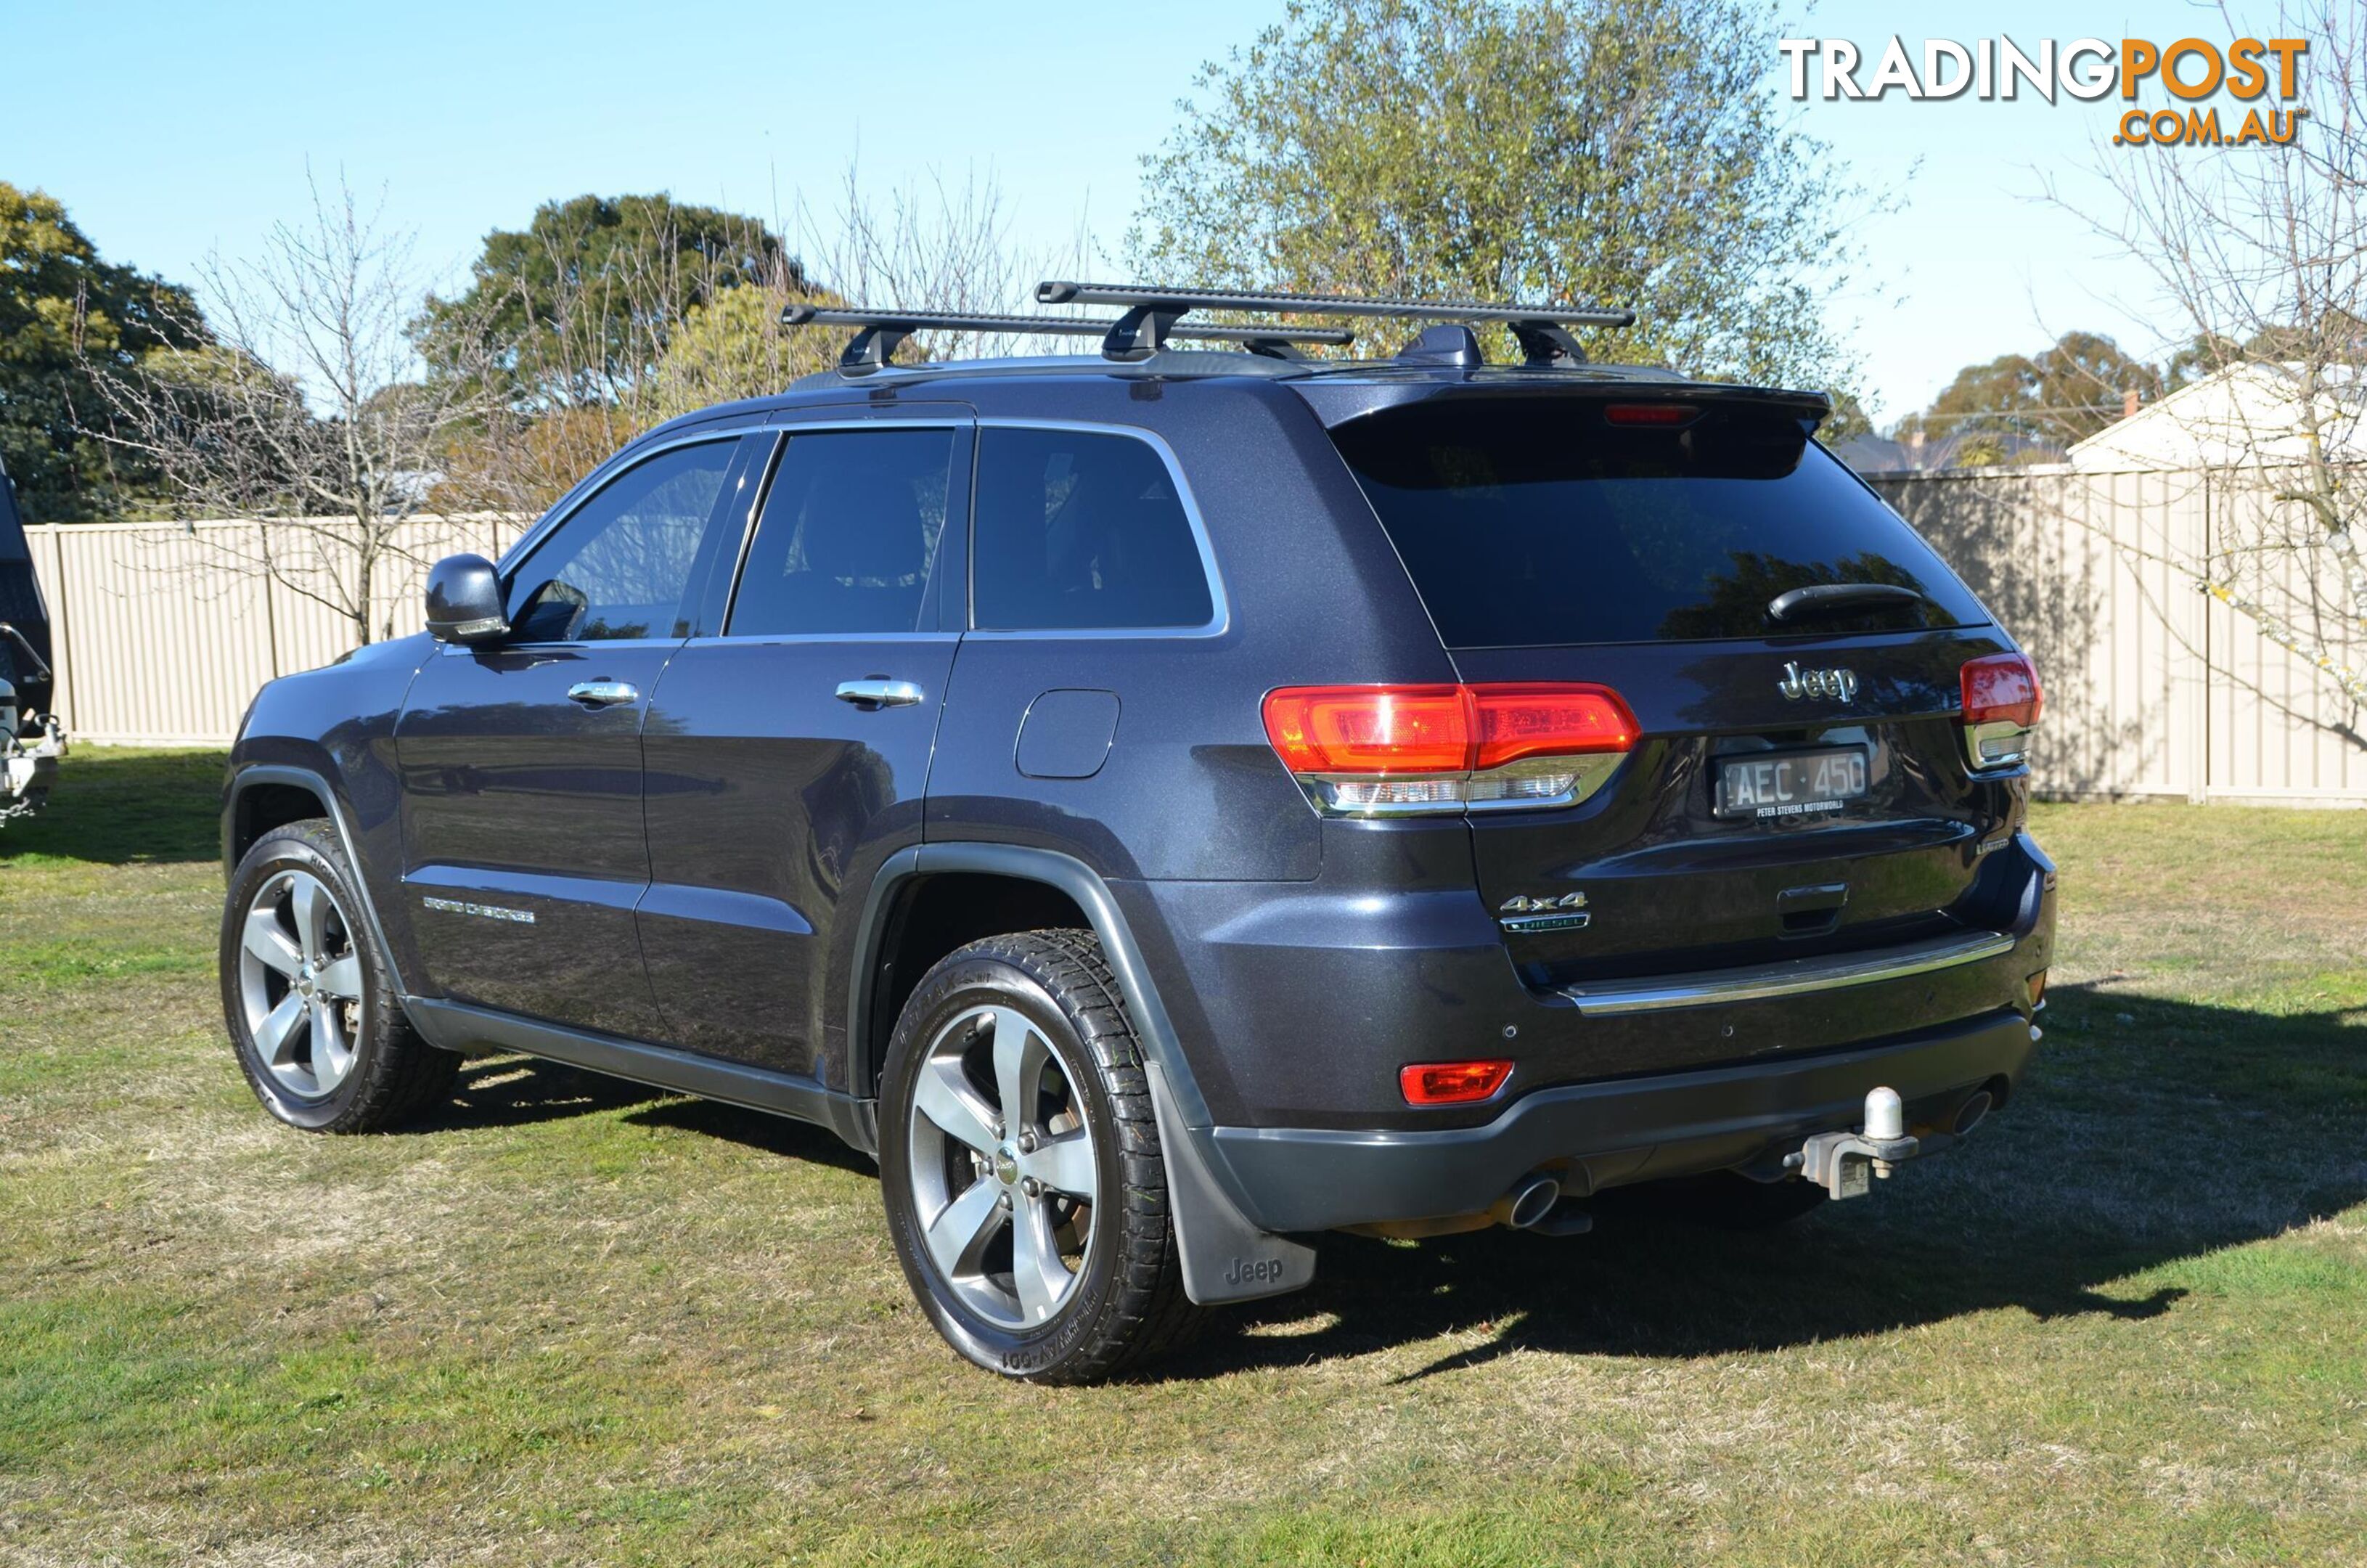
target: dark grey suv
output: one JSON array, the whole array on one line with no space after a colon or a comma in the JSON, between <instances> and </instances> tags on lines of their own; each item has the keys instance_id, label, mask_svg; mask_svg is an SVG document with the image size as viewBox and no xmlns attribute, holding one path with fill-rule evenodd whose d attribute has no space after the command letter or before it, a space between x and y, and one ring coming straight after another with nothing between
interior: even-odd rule
<instances>
[{"instance_id":1,"label":"dark grey suv","mask_svg":"<svg viewBox=\"0 0 2367 1568\"><path fill-rule=\"evenodd\" d=\"M797 311L860 329L839 370L651 430L577 487L504 558L445 561L429 582L430 631L266 686L243 726L226 787L221 990L241 1063L266 1108L298 1128L361 1131L440 1101L463 1054L512 1051L821 1123L878 1160L892 1238L919 1301L963 1355L1012 1376L1091 1380L1173 1339L1201 1305L1302 1287L1325 1230L1427 1236L1498 1223L1558 1235L1583 1230L1603 1188L1653 1182L1722 1223L1781 1221L1956 1140L2013 1092L2038 1036L2056 878L2023 829L2036 676L2002 628L1916 535L1810 438L1826 399L1583 362L1567 329L1603 313L1047 285L1046 300L1120 305L1117 320L997 318L985 325L1104 335L1099 356L900 366L898 341L954 319ZM1238 321L1291 311L1439 320L1392 359L1307 359L1297 346L1346 333L1186 321L1213 305ZM1490 364L1459 319L1508 324L1523 361Z\"/></svg>"}]
</instances>

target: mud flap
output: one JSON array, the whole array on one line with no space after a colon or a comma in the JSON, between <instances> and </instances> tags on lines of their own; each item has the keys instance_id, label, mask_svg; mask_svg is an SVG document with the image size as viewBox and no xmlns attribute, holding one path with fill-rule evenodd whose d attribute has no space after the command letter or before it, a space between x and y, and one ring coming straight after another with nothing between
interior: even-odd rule
<instances>
[{"instance_id":1,"label":"mud flap","mask_svg":"<svg viewBox=\"0 0 2367 1568\"><path fill-rule=\"evenodd\" d=\"M1166 1167L1170 1211L1174 1224L1186 1295L1195 1303L1208 1305L1272 1296L1305 1288L1314 1278L1316 1250L1306 1244L1258 1229L1236 1207L1210 1170L1175 1108L1163 1072L1156 1062L1144 1062Z\"/></svg>"}]
</instances>

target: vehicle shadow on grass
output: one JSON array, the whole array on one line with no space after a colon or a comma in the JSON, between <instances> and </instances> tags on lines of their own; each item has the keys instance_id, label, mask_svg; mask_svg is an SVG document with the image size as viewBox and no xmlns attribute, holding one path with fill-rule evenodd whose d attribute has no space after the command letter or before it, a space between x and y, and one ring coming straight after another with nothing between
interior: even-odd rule
<instances>
[{"instance_id":1,"label":"vehicle shadow on grass","mask_svg":"<svg viewBox=\"0 0 2367 1568\"><path fill-rule=\"evenodd\" d=\"M824 1129L791 1119L688 1096L560 1063L510 1054L464 1062L451 1096L444 1105L400 1128L402 1133L426 1134L497 1126L517 1126L607 1111L625 1111L624 1120L641 1127L676 1129L738 1143L759 1152L875 1175L877 1165Z\"/></svg>"},{"instance_id":2,"label":"vehicle shadow on grass","mask_svg":"<svg viewBox=\"0 0 2367 1568\"><path fill-rule=\"evenodd\" d=\"M1408 1245L1344 1235L1324 1236L1317 1281L1308 1291L1221 1312L1192 1349L1142 1369L1146 1381L1201 1378L1365 1353L1455 1334L1486 1337L1406 1374L1410 1380L1485 1364L1514 1351L1675 1358L1773 1348L1910 1327L2009 1307L2045 1319L2090 1313L2141 1322L2170 1311L2186 1291L2132 1275L2276 1234L2367 1200L2367 1154L2355 1131L2367 1102L2367 1009L2285 1016L2064 990L2053 997L2038 1072L2010 1107L1956 1150L1904 1169L1873 1194L1766 1233L1738 1234L1682 1224L1643 1201L1605 1201L1592 1234L1552 1239L1496 1229Z\"/></svg>"}]
</instances>

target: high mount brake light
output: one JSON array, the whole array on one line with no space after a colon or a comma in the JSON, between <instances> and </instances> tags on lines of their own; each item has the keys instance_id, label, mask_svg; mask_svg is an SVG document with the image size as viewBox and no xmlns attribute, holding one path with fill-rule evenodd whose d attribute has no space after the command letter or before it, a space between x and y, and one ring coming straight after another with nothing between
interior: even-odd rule
<instances>
[{"instance_id":1,"label":"high mount brake light","mask_svg":"<svg viewBox=\"0 0 2367 1568\"><path fill-rule=\"evenodd\" d=\"M1603 416L1607 423L1614 426L1672 428L1689 424L1699 415L1700 410L1696 405L1672 403L1610 403L1603 408Z\"/></svg>"},{"instance_id":2,"label":"high mount brake light","mask_svg":"<svg viewBox=\"0 0 2367 1568\"><path fill-rule=\"evenodd\" d=\"M1967 661L1960 670L1960 690L1964 714L1963 724L1968 764L1976 770L2019 764L2028 756L2028 738L2042 714L2043 694L2035 666L2021 653L2001 653Z\"/></svg>"},{"instance_id":3,"label":"high mount brake light","mask_svg":"<svg viewBox=\"0 0 2367 1568\"><path fill-rule=\"evenodd\" d=\"M1410 1064L1399 1069L1401 1093L1410 1105L1423 1106L1471 1103L1492 1097L1510 1076L1513 1064L1508 1060L1483 1060L1455 1062Z\"/></svg>"},{"instance_id":4,"label":"high mount brake light","mask_svg":"<svg viewBox=\"0 0 2367 1568\"><path fill-rule=\"evenodd\" d=\"M1285 687L1269 693L1262 705L1264 726L1276 753L1321 810L1338 814L1377 815L1570 803L1592 792L1635 744L1638 732L1633 714L1615 692L1598 685L1500 683Z\"/></svg>"}]
</instances>

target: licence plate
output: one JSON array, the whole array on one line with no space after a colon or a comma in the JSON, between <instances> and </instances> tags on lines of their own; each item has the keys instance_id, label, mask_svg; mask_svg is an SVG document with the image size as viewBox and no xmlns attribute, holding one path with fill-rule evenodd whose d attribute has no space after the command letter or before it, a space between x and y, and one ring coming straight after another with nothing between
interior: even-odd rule
<instances>
[{"instance_id":1,"label":"licence plate","mask_svg":"<svg viewBox=\"0 0 2367 1568\"><path fill-rule=\"evenodd\" d=\"M1850 746L1781 753L1765 753L1719 759L1716 816L1768 819L1809 816L1838 812L1867 793L1867 755L1864 747Z\"/></svg>"}]
</instances>

